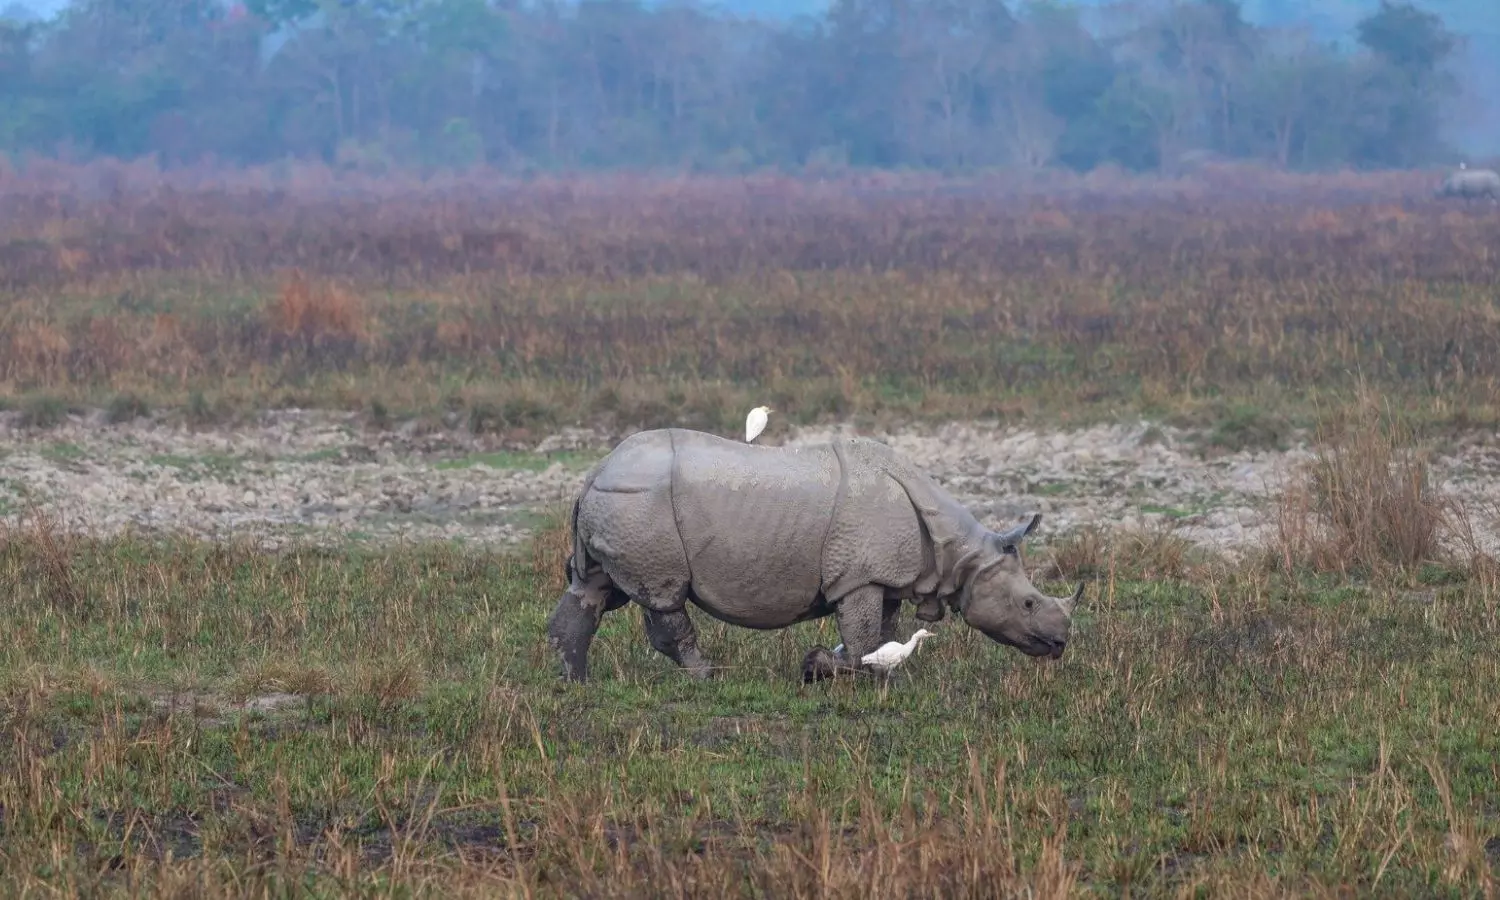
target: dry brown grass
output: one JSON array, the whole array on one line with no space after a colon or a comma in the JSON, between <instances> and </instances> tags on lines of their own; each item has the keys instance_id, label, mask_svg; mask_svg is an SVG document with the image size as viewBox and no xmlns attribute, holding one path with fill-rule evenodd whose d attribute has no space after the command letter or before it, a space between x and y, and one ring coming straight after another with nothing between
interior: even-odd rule
<instances>
[{"instance_id":1,"label":"dry brown grass","mask_svg":"<svg viewBox=\"0 0 1500 900\"><path fill-rule=\"evenodd\" d=\"M1407 420L1366 393L1328 418L1318 430L1314 459L1278 494L1276 557L1284 569L1307 565L1317 570L1370 575L1394 570L1409 572L1421 564L1441 560L1472 530L1465 528L1453 498L1440 494L1430 482L1428 458Z\"/></svg>"},{"instance_id":2,"label":"dry brown grass","mask_svg":"<svg viewBox=\"0 0 1500 900\"><path fill-rule=\"evenodd\" d=\"M1190 542L1175 532L1174 524L1168 518L1140 528L1112 529L1096 526L1079 528L1049 544L1045 559L1038 570L1039 578L1079 578L1092 579L1116 577L1151 580L1181 580L1198 565L1211 560L1211 554L1203 550L1196 550Z\"/></svg>"},{"instance_id":3,"label":"dry brown grass","mask_svg":"<svg viewBox=\"0 0 1500 900\"><path fill-rule=\"evenodd\" d=\"M316 350L328 342L353 341L369 341L369 336L360 299L350 291L336 285L310 281L301 271L294 271L281 285L274 300L267 309L267 322L273 333L283 337L300 339Z\"/></svg>"},{"instance_id":4,"label":"dry brown grass","mask_svg":"<svg viewBox=\"0 0 1500 900\"><path fill-rule=\"evenodd\" d=\"M1494 217L1417 198L1421 174L1252 181L1243 173L1179 183L1048 182L1049 197L991 180L948 186L922 177L820 183L787 179L592 179L384 186L360 182L344 193L194 182L175 187L138 173L120 176L132 187L110 203L94 203L66 170L0 190L0 387L81 402L133 391L154 407L182 406L195 392L232 406L381 404L398 415L439 408L456 399L498 407L523 394L532 424L611 419L629 427L664 423L728 426L725 410L768 401L792 421L867 416L1016 416L1032 412L1201 411L1271 389L1296 400L1348 383L1357 371L1400 401L1418 397L1437 417L1490 421L1500 380L1500 321L1486 287L1500 279ZM85 247L88 257L59 267L56 245Z\"/></svg>"},{"instance_id":5,"label":"dry brown grass","mask_svg":"<svg viewBox=\"0 0 1500 900\"><path fill-rule=\"evenodd\" d=\"M26 524L18 528L0 522L0 550L15 541L23 541L36 549L31 558L35 568L27 574L27 580L37 589L37 595L47 606L63 615L86 616L88 612L86 599L70 564L77 540L76 535L61 527L50 513L33 500L28 500L26 506Z\"/></svg>"},{"instance_id":6,"label":"dry brown grass","mask_svg":"<svg viewBox=\"0 0 1500 900\"><path fill-rule=\"evenodd\" d=\"M530 546L532 570L542 579L541 590L544 595L556 596L566 588L568 583L567 564L573 549L572 539L571 502L556 504L546 511L544 519L533 531Z\"/></svg>"}]
</instances>

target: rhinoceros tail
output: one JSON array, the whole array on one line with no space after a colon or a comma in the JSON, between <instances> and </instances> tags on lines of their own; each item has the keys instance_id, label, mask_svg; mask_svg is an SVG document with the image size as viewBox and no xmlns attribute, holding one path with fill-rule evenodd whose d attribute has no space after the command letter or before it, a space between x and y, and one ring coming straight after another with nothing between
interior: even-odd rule
<instances>
[{"instance_id":1,"label":"rhinoceros tail","mask_svg":"<svg viewBox=\"0 0 1500 900\"><path fill-rule=\"evenodd\" d=\"M565 566L564 576L573 584L578 584L585 580L591 567L591 562L579 530L579 523L582 500L592 488L599 467L595 467L586 477L581 489L575 497L570 513L569 524L572 541L572 549Z\"/></svg>"},{"instance_id":2,"label":"rhinoceros tail","mask_svg":"<svg viewBox=\"0 0 1500 900\"><path fill-rule=\"evenodd\" d=\"M578 532L578 524L582 494L575 498L571 511L569 524L572 541L572 550L565 562L564 573L565 578L572 584L582 580L582 575L587 569L586 551Z\"/></svg>"}]
</instances>

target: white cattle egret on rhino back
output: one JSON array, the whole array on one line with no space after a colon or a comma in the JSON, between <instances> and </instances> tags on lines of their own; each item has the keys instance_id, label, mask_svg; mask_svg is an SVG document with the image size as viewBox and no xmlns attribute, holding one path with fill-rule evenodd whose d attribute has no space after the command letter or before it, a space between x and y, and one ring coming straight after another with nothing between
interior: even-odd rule
<instances>
[{"instance_id":1,"label":"white cattle egret on rhino back","mask_svg":"<svg viewBox=\"0 0 1500 900\"><path fill-rule=\"evenodd\" d=\"M883 672L887 672L899 665L913 652L921 641L935 634L924 629L918 629L907 642L890 641L862 657L861 662Z\"/></svg>"},{"instance_id":2,"label":"white cattle egret on rhino back","mask_svg":"<svg viewBox=\"0 0 1500 900\"><path fill-rule=\"evenodd\" d=\"M751 410L746 419L746 435L745 439L747 443L751 442L763 431L766 426L771 408L767 406L760 406Z\"/></svg>"}]
</instances>

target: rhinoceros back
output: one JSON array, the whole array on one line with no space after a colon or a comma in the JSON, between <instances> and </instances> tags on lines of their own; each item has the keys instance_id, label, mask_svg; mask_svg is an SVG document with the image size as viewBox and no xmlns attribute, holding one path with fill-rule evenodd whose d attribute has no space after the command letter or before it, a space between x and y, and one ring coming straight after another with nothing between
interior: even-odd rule
<instances>
[{"instance_id":1,"label":"rhinoceros back","mask_svg":"<svg viewBox=\"0 0 1500 900\"><path fill-rule=\"evenodd\" d=\"M695 595L701 606L723 621L748 627L777 628L804 618L815 605L823 583L822 558L841 478L840 463L831 447L779 448L742 444L699 432L673 430L676 467L673 483L673 504Z\"/></svg>"},{"instance_id":2,"label":"rhinoceros back","mask_svg":"<svg viewBox=\"0 0 1500 900\"><path fill-rule=\"evenodd\" d=\"M589 558L575 563L581 573L598 564L625 593L651 607L675 608L687 590L699 606L721 620L751 628L778 628L829 612L827 605L866 583L927 592L938 587L931 550L926 546L920 515L900 482L903 477L929 501L941 494L921 476L910 471L882 444L860 440L813 446L780 448L749 445L690 430L665 429L638 433L620 444L591 474L578 506L577 543ZM973 520L965 510L940 504L937 512L961 529Z\"/></svg>"}]
</instances>

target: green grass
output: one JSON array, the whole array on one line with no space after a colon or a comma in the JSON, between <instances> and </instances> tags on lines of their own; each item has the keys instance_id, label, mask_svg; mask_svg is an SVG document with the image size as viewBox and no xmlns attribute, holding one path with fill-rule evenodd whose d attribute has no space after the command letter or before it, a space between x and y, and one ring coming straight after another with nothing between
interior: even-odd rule
<instances>
[{"instance_id":1,"label":"green grass","mask_svg":"<svg viewBox=\"0 0 1500 900\"><path fill-rule=\"evenodd\" d=\"M695 617L718 677L695 683L649 647L632 607L608 615L593 648L590 685L561 685L542 629L556 592L554 565L437 547L258 554L238 546L64 539L37 532L0 537L0 826L5 836L0 891L262 893L701 895L823 896L1000 895L1029 883L1042 895L1061 896L1069 877L1087 894L1355 892L1362 896L1471 896L1496 884L1500 810L1493 801L1500 747L1494 686L1500 681L1494 584L1449 569L1429 577L1430 603L1394 587L1325 578L1285 581L1252 571L1202 567L1168 583L1125 571L1090 586L1067 657L1055 664L1028 660L949 620L887 688L867 679L802 686L797 666L810 644L838 642L830 620L762 634ZM244 701L288 692L296 699L268 710L245 710Z\"/></svg>"},{"instance_id":2,"label":"green grass","mask_svg":"<svg viewBox=\"0 0 1500 900\"><path fill-rule=\"evenodd\" d=\"M1195 514L1200 511L1156 504L1147 503L1139 506L1139 511L1144 514L1159 514L1174 519L1186 518Z\"/></svg>"},{"instance_id":3,"label":"green grass","mask_svg":"<svg viewBox=\"0 0 1500 900\"><path fill-rule=\"evenodd\" d=\"M86 451L76 444L69 442L57 442L44 447L41 452L44 457L57 462L68 462L80 460L86 456Z\"/></svg>"}]
</instances>

